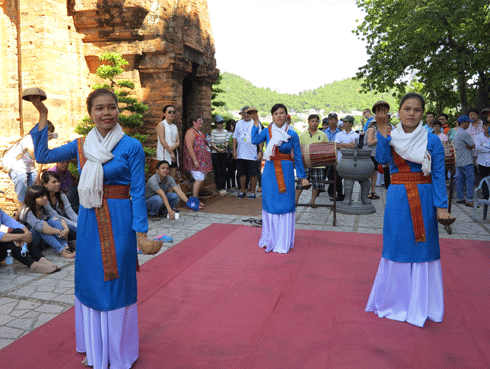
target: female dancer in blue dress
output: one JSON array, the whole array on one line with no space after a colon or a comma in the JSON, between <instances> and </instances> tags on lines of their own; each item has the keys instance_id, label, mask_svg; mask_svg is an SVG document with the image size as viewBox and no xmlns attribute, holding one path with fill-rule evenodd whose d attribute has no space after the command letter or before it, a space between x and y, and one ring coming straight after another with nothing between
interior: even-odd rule
<instances>
[{"instance_id":1,"label":"female dancer in blue dress","mask_svg":"<svg viewBox=\"0 0 490 369\"><path fill-rule=\"evenodd\" d=\"M424 99L419 94L409 93L402 98L399 109L400 122L392 132L388 123L387 106L381 106L376 110L377 138L376 160L381 164L390 164L391 182L387 192L383 234L383 254L365 311L372 311L380 317L385 317L423 327L427 318L437 323L442 321L444 309L442 276L440 258L438 221L453 221L447 210L448 205L446 189L444 151L441 141L435 134L427 132L422 126L421 120L425 106Z\"/></svg>"},{"instance_id":2,"label":"female dancer in blue dress","mask_svg":"<svg viewBox=\"0 0 490 369\"><path fill-rule=\"evenodd\" d=\"M295 222L295 167L297 177L302 179L302 185L306 187L309 183L305 176L298 134L287 124L287 107L282 104L275 104L271 110L273 121L270 126L259 133L259 122L257 111L249 109L249 113L254 122L251 133L252 144L257 145L265 141L267 146L264 155L266 161L262 178L263 183L262 190L262 236L259 242L259 247L264 247L266 252L286 253L294 246ZM290 152L294 151L294 164Z\"/></svg>"},{"instance_id":3,"label":"female dancer in blue dress","mask_svg":"<svg viewBox=\"0 0 490 369\"><path fill-rule=\"evenodd\" d=\"M148 225L144 194L145 188L145 159L143 149L140 142L124 134L118 122L119 113L117 96L109 90L99 89L92 92L87 99L88 112L95 126L84 140L79 139L52 150L48 150L46 125L48 110L38 97L31 97L31 101L40 114L40 123L31 130L35 149L36 160L40 163L54 163L78 158L81 175L79 186L80 204L77 227L77 253L75 261L75 310L77 351L86 354L83 364L97 368L130 368L138 357L139 348L137 310L136 306L137 296L136 271L137 267L137 245L145 253L157 253L163 243L149 240L146 236Z\"/></svg>"}]
</instances>

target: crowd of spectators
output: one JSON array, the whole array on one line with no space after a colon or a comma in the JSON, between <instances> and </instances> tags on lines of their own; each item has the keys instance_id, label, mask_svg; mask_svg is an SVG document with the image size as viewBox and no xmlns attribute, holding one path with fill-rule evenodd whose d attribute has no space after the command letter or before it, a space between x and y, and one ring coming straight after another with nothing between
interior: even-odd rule
<instances>
[{"instance_id":1,"label":"crowd of spectators","mask_svg":"<svg viewBox=\"0 0 490 369\"><path fill-rule=\"evenodd\" d=\"M225 121L222 115L215 116L213 123L215 127L208 136L203 130L203 116L196 114L190 116L183 132L182 161L179 156L181 141L176 123L176 107L167 104L163 109L163 119L156 127L157 146L156 155L158 162L155 173L147 180L145 194L149 219L157 220L164 216L174 220L178 214L177 206L180 201L188 202L187 195L175 180L179 168L189 172L193 182L190 191L192 196L199 197L207 174L213 171L216 188L221 196L236 195L237 199L255 200L261 189L260 183L264 146L252 144L251 133L254 123L250 115L257 110L245 105L240 111L241 119ZM5 154L3 160L4 167L8 165L9 175L14 185L20 208L15 220L2 212L2 224L11 229L9 233L0 233L0 259L5 258L6 247L12 248L24 240L29 246L27 255L20 256L16 247L13 256L34 271L45 273L55 271L57 266L46 261L40 250L48 246L52 246L61 257L75 258L76 245L77 216L79 205L77 186L79 180L69 171L69 161L59 162L48 169L36 164L31 135L26 135L12 146ZM427 112L423 124L424 128L438 137L444 145L454 145L456 161L456 202L473 207L473 191L481 179L490 176L490 109L477 110L472 108L468 114L458 116L455 127L451 128L450 117L444 113ZM374 115L377 104L371 108L367 108L362 112L361 127L356 131L354 116L348 115L339 120L337 113L331 112L322 120L318 114L308 116L308 129L299 135L301 145L323 142L335 142L339 161L342 149L355 147L360 141L363 148L369 150L375 171L371 179L371 190L368 197L373 200L380 199L375 187L383 183L387 188L391 182L388 168L377 163L375 158L378 132ZM326 192L330 200L342 201L344 197L342 179L332 164L326 167L306 169L307 180L312 181L312 192L309 205L315 208L317 197ZM49 122L48 127L50 139L54 136L55 127ZM296 203L304 188L298 184L296 191ZM337 178L335 194L333 184L325 185L324 180L332 181ZM200 209L205 208L205 203L201 200ZM265 127L260 123L259 132Z\"/></svg>"}]
</instances>

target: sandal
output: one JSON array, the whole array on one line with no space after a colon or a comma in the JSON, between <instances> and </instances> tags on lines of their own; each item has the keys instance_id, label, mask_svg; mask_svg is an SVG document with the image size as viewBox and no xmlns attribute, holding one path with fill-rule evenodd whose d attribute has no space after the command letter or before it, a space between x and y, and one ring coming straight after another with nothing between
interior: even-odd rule
<instances>
[{"instance_id":1,"label":"sandal","mask_svg":"<svg viewBox=\"0 0 490 369\"><path fill-rule=\"evenodd\" d=\"M374 199L373 194L374 193L370 193L367 197L369 199Z\"/></svg>"}]
</instances>

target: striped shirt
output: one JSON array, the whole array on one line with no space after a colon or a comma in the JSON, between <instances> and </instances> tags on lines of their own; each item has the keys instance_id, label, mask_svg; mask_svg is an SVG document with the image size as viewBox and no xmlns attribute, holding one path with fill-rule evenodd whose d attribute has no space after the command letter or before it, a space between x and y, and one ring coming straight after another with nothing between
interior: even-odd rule
<instances>
[{"instance_id":1,"label":"striped shirt","mask_svg":"<svg viewBox=\"0 0 490 369\"><path fill-rule=\"evenodd\" d=\"M218 129L213 129L211 133L211 144L219 147L219 145L225 145L227 149L228 147L228 143L230 135L231 134L227 130L223 129L220 131L216 130ZM212 149L212 153L219 153L213 147Z\"/></svg>"}]
</instances>

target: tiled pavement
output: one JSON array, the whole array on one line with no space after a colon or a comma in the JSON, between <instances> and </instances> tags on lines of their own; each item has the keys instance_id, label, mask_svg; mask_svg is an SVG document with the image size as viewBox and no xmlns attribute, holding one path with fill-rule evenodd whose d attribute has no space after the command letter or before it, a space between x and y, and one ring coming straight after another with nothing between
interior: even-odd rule
<instances>
[{"instance_id":1,"label":"tiled pavement","mask_svg":"<svg viewBox=\"0 0 490 369\"><path fill-rule=\"evenodd\" d=\"M33 274L23 265L15 261L15 273L13 277L6 276L4 261L0 266L0 349L4 347L73 306L74 302L74 262L57 257L50 249L43 253L51 261L55 262L61 267L61 271L50 275ZM337 213L337 227L332 226L333 212L331 208L314 208L298 207L296 214L296 229L368 233L382 234L383 217L386 194L384 188L376 188L382 199L374 200L377 213L369 215L346 215ZM149 238L164 233L173 237L173 243L166 243L158 255L213 223L251 225L242 221L251 217L242 216L202 213L195 213L183 210L179 220L171 220L149 221ZM452 213L458 220L452 227L453 232L450 236L440 225L440 236L444 238L485 240L490 242L490 219L485 221L471 221L472 208L453 203ZM308 202L312 191L304 191L300 199L300 203ZM330 203L324 193L317 200L318 205ZM139 255L140 265L156 256ZM240 201L253 201L252 199L237 200L237 207ZM478 217L482 219L482 210L479 208Z\"/></svg>"}]
</instances>

